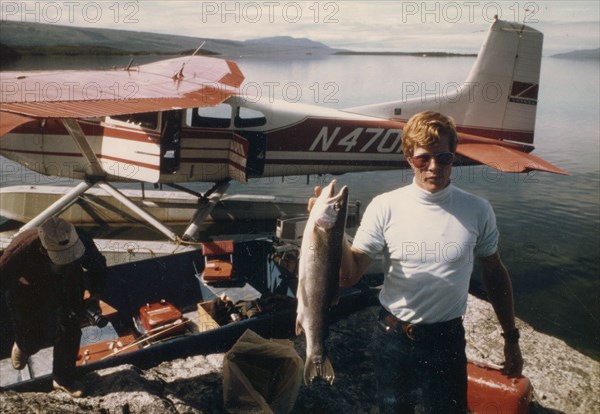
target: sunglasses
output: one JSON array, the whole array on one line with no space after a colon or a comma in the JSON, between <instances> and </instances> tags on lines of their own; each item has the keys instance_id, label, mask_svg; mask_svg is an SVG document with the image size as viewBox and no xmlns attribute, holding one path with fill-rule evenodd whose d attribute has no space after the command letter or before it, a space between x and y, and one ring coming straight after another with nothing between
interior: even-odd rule
<instances>
[{"instance_id":1,"label":"sunglasses","mask_svg":"<svg viewBox=\"0 0 600 414\"><path fill-rule=\"evenodd\" d=\"M454 158L454 154L451 152L441 152L434 154L422 154L415 156L411 158L416 168L424 168L428 166L431 160L431 159L435 157L436 163L444 166L449 165L453 162Z\"/></svg>"}]
</instances>

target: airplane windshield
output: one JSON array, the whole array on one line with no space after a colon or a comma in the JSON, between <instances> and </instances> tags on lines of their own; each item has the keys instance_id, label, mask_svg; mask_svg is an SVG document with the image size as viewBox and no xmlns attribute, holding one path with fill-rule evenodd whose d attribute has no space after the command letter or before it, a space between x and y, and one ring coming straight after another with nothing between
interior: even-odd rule
<instances>
[{"instance_id":1,"label":"airplane windshield","mask_svg":"<svg viewBox=\"0 0 600 414\"><path fill-rule=\"evenodd\" d=\"M267 120L264 114L260 111L244 107L239 107L237 115L235 119L235 128L246 128L262 126L266 124Z\"/></svg>"},{"instance_id":2,"label":"airplane windshield","mask_svg":"<svg viewBox=\"0 0 600 414\"><path fill-rule=\"evenodd\" d=\"M188 109L186 112L186 125L190 127L226 128L230 126L231 122L232 107L228 104L223 103L213 107L203 107Z\"/></svg>"}]
</instances>

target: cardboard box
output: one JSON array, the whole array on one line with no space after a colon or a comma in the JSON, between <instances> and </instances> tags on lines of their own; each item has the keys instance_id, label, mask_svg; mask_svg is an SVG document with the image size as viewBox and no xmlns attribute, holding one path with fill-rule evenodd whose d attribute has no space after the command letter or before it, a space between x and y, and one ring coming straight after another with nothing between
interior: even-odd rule
<instances>
[{"instance_id":1,"label":"cardboard box","mask_svg":"<svg viewBox=\"0 0 600 414\"><path fill-rule=\"evenodd\" d=\"M206 302L202 302L197 304L198 310L198 314L199 318L198 325L199 332L204 332L212 330L219 327L219 324L211 317L212 303L208 301Z\"/></svg>"},{"instance_id":2,"label":"cardboard box","mask_svg":"<svg viewBox=\"0 0 600 414\"><path fill-rule=\"evenodd\" d=\"M277 219L276 230L276 236L278 239L285 240L300 242L302 238L304 230L306 226L308 220L308 216L300 216L302 217L297 217L281 219Z\"/></svg>"}]
</instances>

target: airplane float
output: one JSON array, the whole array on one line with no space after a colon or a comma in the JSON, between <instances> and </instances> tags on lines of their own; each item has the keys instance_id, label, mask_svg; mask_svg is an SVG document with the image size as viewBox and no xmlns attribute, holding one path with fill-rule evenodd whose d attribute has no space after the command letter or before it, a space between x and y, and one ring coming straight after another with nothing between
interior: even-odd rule
<instances>
[{"instance_id":1,"label":"airplane float","mask_svg":"<svg viewBox=\"0 0 600 414\"><path fill-rule=\"evenodd\" d=\"M22 229L37 226L49 217L61 213L93 186L98 186L116 198L174 241L193 240L204 219L227 189L231 180L246 182L252 178L307 174L333 174L409 167L401 152L401 130L412 115L425 110L438 111L454 117L461 138L457 150L457 165L484 164L501 171L518 173L534 170L565 174L563 170L532 154L542 50L543 34L523 24L494 20L468 78L456 91L443 95L348 108L340 110L244 95L239 90L245 78L235 61L199 56L176 58L143 65L111 70L1 72L0 154L41 174L81 179L80 183L26 224ZM133 202L111 183L124 181L171 185L186 191L182 184L194 182L212 182L214 186L200 197L204 200L181 238L153 216Z\"/></svg>"}]
</instances>

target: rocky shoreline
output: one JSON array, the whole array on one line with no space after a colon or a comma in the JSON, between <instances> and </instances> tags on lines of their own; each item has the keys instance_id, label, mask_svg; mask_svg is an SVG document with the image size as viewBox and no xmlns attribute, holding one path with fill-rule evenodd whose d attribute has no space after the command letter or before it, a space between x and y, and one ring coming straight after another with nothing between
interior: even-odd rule
<instances>
[{"instance_id":1,"label":"rocky shoreline","mask_svg":"<svg viewBox=\"0 0 600 414\"><path fill-rule=\"evenodd\" d=\"M205 356L196 356L165 362L144 371L130 364L89 373L82 379L88 390L88 397L75 400L60 392L38 393L19 393L12 391L0 391L0 412L5 413L95 413L101 414L158 413L226 413L223 407L222 370L224 353ZM536 332L523 322L517 321L522 333L522 349L526 363L524 373L534 385L534 400L530 413L600 413L600 363L570 348L561 340ZM374 391L375 385L368 348L371 330L377 311L377 306L371 306L331 325L328 345L336 372L336 379L332 387L319 384L301 388L292 413L377 413ZM469 359L498 365L502 363L502 341L492 308L487 302L470 296L465 322L468 344L467 354ZM304 357L304 335L294 340L294 346L300 356Z\"/></svg>"}]
</instances>

